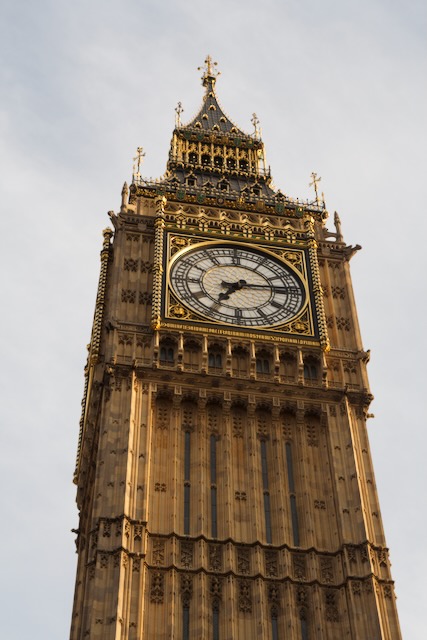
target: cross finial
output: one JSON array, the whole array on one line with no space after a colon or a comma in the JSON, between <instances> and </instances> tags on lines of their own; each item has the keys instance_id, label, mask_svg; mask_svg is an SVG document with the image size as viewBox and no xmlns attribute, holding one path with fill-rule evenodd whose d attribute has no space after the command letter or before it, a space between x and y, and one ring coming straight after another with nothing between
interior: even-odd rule
<instances>
[{"instance_id":1,"label":"cross finial","mask_svg":"<svg viewBox=\"0 0 427 640\"><path fill-rule=\"evenodd\" d=\"M198 70L203 70L203 74L202 79L203 85L206 86L210 81L214 85L217 77L220 75L220 72L214 69L215 66L217 66L217 62L213 62L211 56L208 54L204 62L205 66L203 67L198 67Z\"/></svg>"},{"instance_id":2,"label":"cross finial","mask_svg":"<svg viewBox=\"0 0 427 640\"><path fill-rule=\"evenodd\" d=\"M261 134L261 130L259 126L260 122L255 112L254 114L253 112L251 122L253 124L254 128L254 133L255 137L259 138Z\"/></svg>"},{"instance_id":3,"label":"cross finial","mask_svg":"<svg viewBox=\"0 0 427 640\"><path fill-rule=\"evenodd\" d=\"M134 162L133 167L133 179L139 180L141 176L140 173L140 167L144 157L145 157L145 154L142 147L138 147L137 150L137 154L133 159Z\"/></svg>"},{"instance_id":4,"label":"cross finial","mask_svg":"<svg viewBox=\"0 0 427 640\"><path fill-rule=\"evenodd\" d=\"M181 123L181 114L182 114L184 110L181 102L178 102L176 109L175 107L176 117L176 127L180 127Z\"/></svg>"},{"instance_id":5,"label":"cross finial","mask_svg":"<svg viewBox=\"0 0 427 640\"><path fill-rule=\"evenodd\" d=\"M317 173L313 172L311 173L312 181L309 185L310 187L313 186L315 191L316 203L317 204L319 204L319 201L317 183L320 182L321 178L322 177L317 177Z\"/></svg>"}]
</instances>

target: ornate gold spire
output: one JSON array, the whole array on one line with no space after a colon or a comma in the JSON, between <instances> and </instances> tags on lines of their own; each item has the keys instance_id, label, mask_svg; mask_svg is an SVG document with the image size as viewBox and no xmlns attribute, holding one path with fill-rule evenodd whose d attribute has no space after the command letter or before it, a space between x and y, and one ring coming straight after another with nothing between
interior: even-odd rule
<instances>
[{"instance_id":1,"label":"ornate gold spire","mask_svg":"<svg viewBox=\"0 0 427 640\"><path fill-rule=\"evenodd\" d=\"M212 89L215 85L216 79L221 73L213 68L217 66L217 62L213 62L211 56L208 54L204 62L205 66L203 67L198 67L198 70L203 70L202 82L203 86L208 87L211 85Z\"/></svg>"}]
</instances>

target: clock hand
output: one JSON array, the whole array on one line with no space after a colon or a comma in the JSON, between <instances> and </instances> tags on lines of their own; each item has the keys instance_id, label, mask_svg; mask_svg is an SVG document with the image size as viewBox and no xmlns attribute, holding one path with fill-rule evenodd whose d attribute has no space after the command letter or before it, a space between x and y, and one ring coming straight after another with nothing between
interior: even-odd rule
<instances>
[{"instance_id":1,"label":"clock hand","mask_svg":"<svg viewBox=\"0 0 427 640\"><path fill-rule=\"evenodd\" d=\"M221 284L222 287L227 287L227 291L219 293L219 300L224 300L229 299L230 294L242 289L246 284L246 280L239 280L238 282L232 283L222 281Z\"/></svg>"},{"instance_id":2,"label":"clock hand","mask_svg":"<svg viewBox=\"0 0 427 640\"><path fill-rule=\"evenodd\" d=\"M247 283L249 284L245 284L240 288L249 288L268 289L273 290L276 292L300 292L300 288L293 286L289 286L275 287L271 285L253 284Z\"/></svg>"}]
</instances>

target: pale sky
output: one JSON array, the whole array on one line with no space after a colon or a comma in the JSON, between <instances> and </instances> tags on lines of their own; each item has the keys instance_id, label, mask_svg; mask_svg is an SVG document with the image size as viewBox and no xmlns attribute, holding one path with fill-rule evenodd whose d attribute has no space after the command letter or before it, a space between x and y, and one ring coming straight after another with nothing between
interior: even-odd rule
<instances>
[{"instance_id":1,"label":"pale sky","mask_svg":"<svg viewBox=\"0 0 427 640\"><path fill-rule=\"evenodd\" d=\"M427 387L425 251L426 215L426 38L427 8L422 0L361 0L357 3L343 0L218 0L214 2L126 0L118 1L3 0L0 15L1 224L3 364L1 368L2 407L0 465L2 526L0 530L2 639L58 640L68 638L75 576L74 536L69 531L78 524L72 480L77 442L84 366L95 302L103 228L109 225L107 210L119 210L121 185L130 178L137 145L147 152L141 174L155 177L164 173L177 101L183 102L185 123L198 111L203 95L198 68L210 52L222 73L216 86L224 110L241 129L252 131L251 116L257 112L275 185L291 197L309 198L310 172L318 172L329 212L339 211L346 243L364 246L350 262L365 349L371 349L370 378L375 418L369 421L370 440L387 541L390 548L403 637L408 640L425 640L427 508L425 397Z\"/></svg>"}]
</instances>

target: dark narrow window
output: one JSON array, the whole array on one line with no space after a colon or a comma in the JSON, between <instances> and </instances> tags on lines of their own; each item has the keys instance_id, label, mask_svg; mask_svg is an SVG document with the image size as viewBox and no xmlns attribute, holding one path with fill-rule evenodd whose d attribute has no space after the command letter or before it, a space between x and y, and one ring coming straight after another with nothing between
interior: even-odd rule
<instances>
[{"instance_id":1,"label":"dark narrow window","mask_svg":"<svg viewBox=\"0 0 427 640\"><path fill-rule=\"evenodd\" d=\"M256 369L257 373L263 373L268 374L270 371L270 364L268 359L262 358L257 358L256 361Z\"/></svg>"},{"instance_id":2,"label":"dark narrow window","mask_svg":"<svg viewBox=\"0 0 427 640\"><path fill-rule=\"evenodd\" d=\"M222 167L223 163L223 158L220 156L215 156L214 159L214 163L215 167Z\"/></svg>"},{"instance_id":3,"label":"dark narrow window","mask_svg":"<svg viewBox=\"0 0 427 640\"><path fill-rule=\"evenodd\" d=\"M218 369L222 368L222 355L219 353L210 352L208 358L208 366L212 368L218 368Z\"/></svg>"},{"instance_id":4,"label":"dark narrow window","mask_svg":"<svg viewBox=\"0 0 427 640\"><path fill-rule=\"evenodd\" d=\"M174 361L174 351L173 347L161 346L160 351L160 361L164 363L173 363Z\"/></svg>"},{"instance_id":5,"label":"dark narrow window","mask_svg":"<svg viewBox=\"0 0 427 640\"><path fill-rule=\"evenodd\" d=\"M184 534L189 536L190 528L190 491L191 487L190 482L190 440L191 434L188 430L185 433L185 441L184 464Z\"/></svg>"},{"instance_id":6,"label":"dark narrow window","mask_svg":"<svg viewBox=\"0 0 427 640\"><path fill-rule=\"evenodd\" d=\"M287 441L286 446L286 453L287 469L290 498L291 520L292 524L293 536L293 541L295 546L299 546L299 535L298 518L296 500L294 479L293 466L291 443Z\"/></svg>"},{"instance_id":7,"label":"dark narrow window","mask_svg":"<svg viewBox=\"0 0 427 640\"><path fill-rule=\"evenodd\" d=\"M217 497L216 474L216 436L212 434L210 437L210 471L211 493L211 529L212 537L217 538Z\"/></svg>"},{"instance_id":8,"label":"dark narrow window","mask_svg":"<svg viewBox=\"0 0 427 640\"><path fill-rule=\"evenodd\" d=\"M301 618L301 636L302 640L309 640L308 629L307 621L305 618Z\"/></svg>"},{"instance_id":9,"label":"dark narrow window","mask_svg":"<svg viewBox=\"0 0 427 640\"><path fill-rule=\"evenodd\" d=\"M197 162L197 154L193 152L190 152L189 155L189 162L193 164L196 164Z\"/></svg>"},{"instance_id":10,"label":"dark narrow window","mask_svg":"<svg viewBox=\"0 0 427 640\"><path fill-rule=\"evenodd\" d=\"M189 607L188 605L184 605L183 610L183 640L190 640L189 629Z\"/></svg>"},{"instance_id":11,"label":"dark narrow window","mask_svg":"<svg viewBox=\"0 0 427 640\"><path fill-rule=\"evenodd\" d=\"M227 168L232 170L235 169L236 165L236 163L235 159L231 158L228 158L227 161Z\"/></svg>"},{"instance_id":12,"label":"dark narrow window","mask_svg":"<svg viewBox=\"0 0 427 640\"><path fill-rule=\"evenodd\" d=\"M278 640L278 628L277 615L276 613L272 613L271 619L272 635L272 640Z\"/></svg>"},{"instance_id":13,"label":"dark narrow window","mask_svg":"<svg viewBox=\"0 0 427 640\"><path fill-rule=\"evenodd\" d=\"M309 358L304 364L304 378L307 380L314 381L318 379L318 363L313 359Z\"/></svg>"},{"instance_id":14,"label":"dark narrow window","mask_svg":"<svg viewBox=\"0 0 427 640\"><path fill-rule=\"evenodd\" d=\"M261 439L261 454L262 476L263 485L264 503L265 520L266 528L266 539L267 543L272 544L271 519L271 515L270 498L268 482L268 469L267 460L266 441Z\"/></svg>"},{"instance_id":15,"label":"dark narrow window","mask_svg":"<svg viewBox=\"0 0 427 640\"><path fill-rule=\"evenodd\" d=\"M247 171L248 167L248 161L243 159L239 161L239 168L244 171Z\"/></svg>"},{"instance_id":16,"label":"dark narrow window","mask_svg":"<svg viewBox=\"0 0 427 640\"><path fill-rule=\"evenodd\" d=\"M219 611L217 606L216 605L213 609L212 616L213 636L213 640L219 640Z\"/></svg>"},{"instance_id":17,"label":"dark narrow window","mask_svg":"<svg viewBox=\"0 0 427 640\"><path fill-rule=\"evenodd\" d=\"M210 156L207 154L203 154L201 158L202 165L205 166L210 165L210 160L211 162Z\"/></svg>"}]
</instances>

